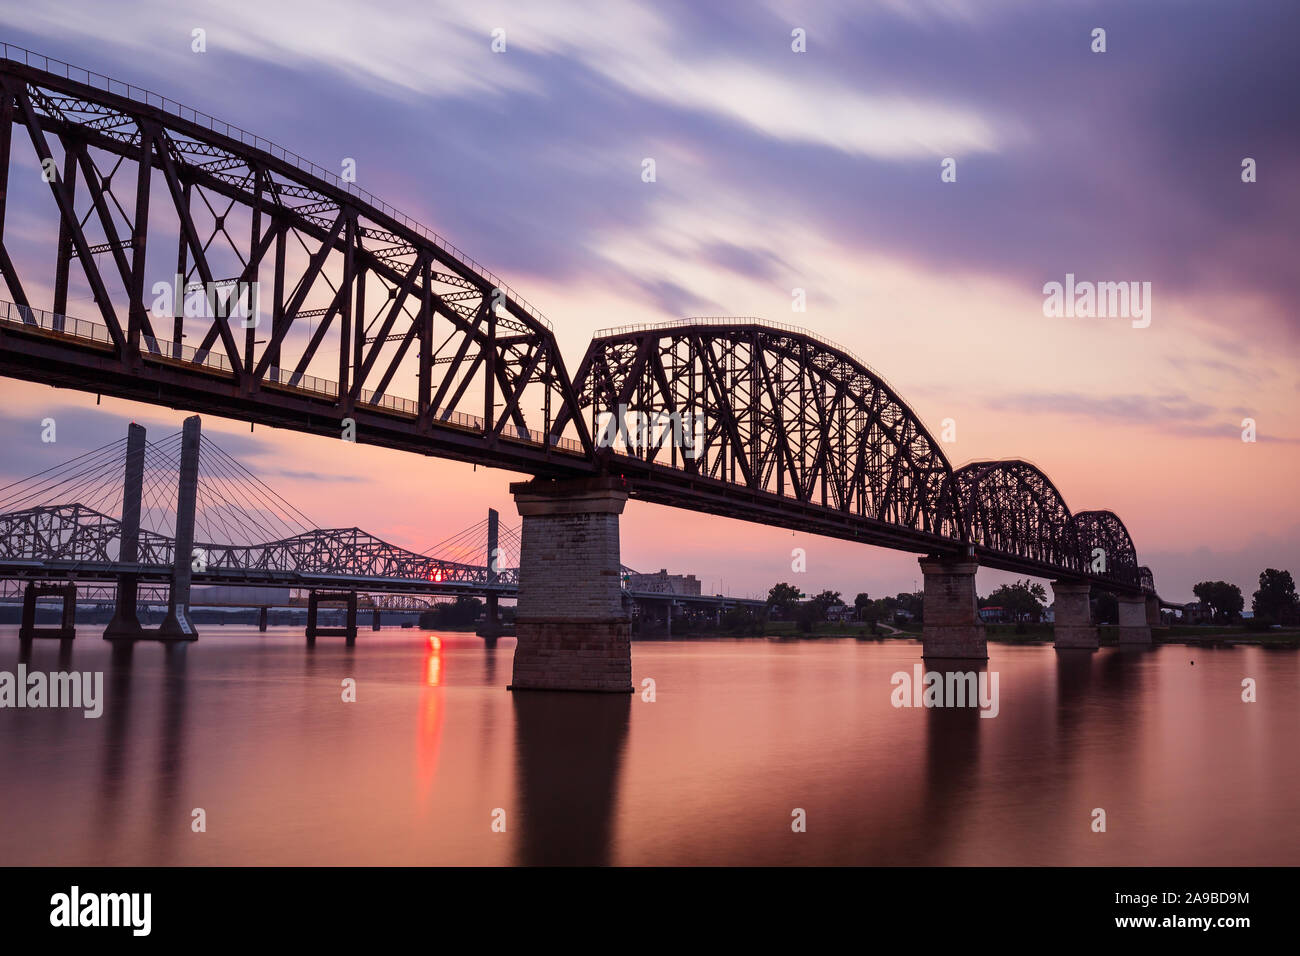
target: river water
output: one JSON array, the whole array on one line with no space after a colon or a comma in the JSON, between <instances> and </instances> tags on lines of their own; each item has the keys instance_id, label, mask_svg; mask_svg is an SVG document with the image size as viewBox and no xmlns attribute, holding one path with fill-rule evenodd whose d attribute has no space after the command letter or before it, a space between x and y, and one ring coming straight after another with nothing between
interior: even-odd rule
<instances>
[{"instance_id":1,"label":"river water","mask_svg":"<svg viewBox=\"0 0 1300 956\"><path fill-rule=\"evenodd\" d=\"M90 625L71 644L37 640L25 662L28 670L103 671L103 716L93 720L72 709L0 709L0 864L960 864L1300 865L1300 653L1255 647L1120 649L1059 653L1049 646L990 645L989 674L997 672L997 716L981 718L979 708L894 707L894 673L911 673L921 654L917 642L722 640L633 643L634 682L654 679L654 697L507 692L514 640L488 648L476 636L401 629L362 632L354 648L333 637L306 648L301 629L256 630L208 625L197 644L173 649L146 642L118 661ZM16 673L23 653L14 627L0 628L0 671ZM1255 679L1257 702L1242 702L1242 679ZM356 702L342 701L347 678L356 681ZM207 830L193 832L194 809L203 809ZM1105 832L1093 832L1096 809L1105 810Z\"/></svg>"}]
</instances>

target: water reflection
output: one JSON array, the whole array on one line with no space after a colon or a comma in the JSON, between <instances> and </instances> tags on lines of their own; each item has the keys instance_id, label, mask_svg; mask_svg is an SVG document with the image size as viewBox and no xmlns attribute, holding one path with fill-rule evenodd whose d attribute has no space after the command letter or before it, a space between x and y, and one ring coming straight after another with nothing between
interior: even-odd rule
<instances>
[{"instance_id":1,"label":"water reflection","mask_svg":"<svg viewBox=\"0 0 1300 956\"><path fill-rule=\"evenodd\" d=\"M426 805L432 791L437 771L445 718L446 697L442 687L442 643L439 637L432 635L428 638L422 666L423 680L417 712L417 728L416 747L417 757L416 776L420 806Z\"/></svg>"},{"instance_id":2,"label":"water reflection","mask_svg":"<svg viewBox=\"0 0 1300 956\"><path fill-rule=\"evenodd\" d=\"M631 710L631 694L561 693L527 690L511 692L515 721L517 776L515 826L519 832L515 862L527 865L600 865L611 863L614 817L618 801L619 781Z\"/></svg>"},{"instance_id":3,"label":"water reflection","mask_svg":"<svg viewBox=\"0 0 1300 956\"><path fill-rule=\"evenodd\" d=\"M978 707L941 707L924 710L925 781L920 803L928 831L932 834L934 851L938 851L950 841L952 831L960 827L967 809L973 784L978 775L981 745L981 724L999 718L981 718ZM968 671L988 675L989 669L985 661L959 670L930 666L928 670L941 674L947 683L949 674L960 675ZM912 857L890 862L932 863L940 861ZM916 847L909 842L902 852L904 856L915 854Z\"/></svg>"},{"instance_id":4,"label":"water reflection","mask_svg":"<svg viewBox=\"0 0 1300 956\"><path fill-rule=\"evenodd\" d=\"M225 630L194 645L112 644L97 639L21 642L0 627L0 656L33 669L103 671L104 716L90 720L74 709L0 710L0 859L12 864L735 864L1300 864L1300 827L1293 811L1300 775L1294 728L1300 720L1300 653L1252 648L1105 648L1095 652L997 645L977 673L999 672L999 713L984 719L976 707L893 707L891 673L913 670L920 646L897 641L640 641L633 650L634 677L654 676L659 697L504 691L514 641L403 631L370 633L353 648L327 638L308 649L300 629ZM191 832L190 810L204 807L220 838ZM1112 831L1100 836L1088 828L1093 807L1106 808ZM360 703L341 703L340 680L356 678ZM791 833L791 807L807 808L808 831ZM490 813L499 806L508 812L508 832L491 832ZM1258 681L1258 703L1241 702L1242 678Z\"/></svg>"},{"instance_id":5,"label":"water reflection","mask_svg":"<svg viewBox=\"0 0 1300 956\"><path fill-rule=\"evenodd\" d=\"M131 737L131 716L134 699L131 689L135 646L132 642L116 641L109 644L109 664L105 678L105 708L103 717L105 738L101 746L100 781L97 789L99 796L94 832L101 858L110 854L117 840L123 814L122 795L129 782L128 768L130 764L128 750Z\"/></svg>"},{"instance_id":6,"label":"water reflection","mask_svg":"<svg viewBox=\"0 0 1300 956\"><path fill-rule=\"evenodd\" d=\"M159 829L159 849L164 862L174 862L175 842L178 837L193 831L186 826L186 818L192 823L191 808L181 807L180 802L184 781L188 689L186 669L190 644L186 642L164 644L164 670L161 693L161 729L157 759L156 784L153 789L155 818L164 824Z\"/></svg>"}]
</instances>

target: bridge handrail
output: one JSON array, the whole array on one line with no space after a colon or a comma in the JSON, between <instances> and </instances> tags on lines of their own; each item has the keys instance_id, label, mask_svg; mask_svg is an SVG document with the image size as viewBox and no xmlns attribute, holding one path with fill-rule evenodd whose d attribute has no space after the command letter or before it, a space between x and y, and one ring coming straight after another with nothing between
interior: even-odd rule
<instances>
[{"instance_id":1,"label":"bridge handrail","mask_svg":"<svg viewBox=\"0 0 1300 956\"><path fill-rule=\"evenodd\" d=\"M469 269L492 282L537 321L553 332L552 323L492 272L440 235L352 182L345 181L331 171L244 129L227 123L162 95L0 40L0 59L5 59L99 89L164 111L274 156L312 177L320 179L366 203L440 248Z\"/></svg>"}]
</instances>

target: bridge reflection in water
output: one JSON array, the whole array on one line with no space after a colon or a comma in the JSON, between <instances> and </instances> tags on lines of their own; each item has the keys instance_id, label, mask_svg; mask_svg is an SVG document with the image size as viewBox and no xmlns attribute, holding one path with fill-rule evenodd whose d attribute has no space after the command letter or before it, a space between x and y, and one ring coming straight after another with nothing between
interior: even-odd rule
<instances>
[{"instance_id":1,"label":"bridge reflection in water","mask_svg":"<svg viewBox=\"0 0 1300 956\"><path fill-rule=\"evenodd\" d=\"M1267 675L1270 687L1300 682L1300 658L1253 648L1190 649L1174 646L1065 655L1043 646L999 646L1000 713L986 720L974 709L894 708L890 675L911 670L918 648L909 642L727 640L646 644L638 649L636 678L656 678L656 702L633 695L500 694L499 673L510 665L511 639L490 647L468 635L437 634L438 645L384 632L359 649L321 642L309 651L293 633L245 630L184 646L74 641L68 667L106 672L105 716L95 721L69 710L8 710L0 746L7 809L0 827L0 857L13 864L499 864L522 863L1293 865L1300 861L1290 798L1300 781L1300 759L1292 740L1300 705L1294 695L1266 694L1248 708L1214 688L1238 687L1241 673ZM0 669L13 671L20 645L11 626L0 631ZM59 649L37 643L31 666L53 669ZM343 677L357 680L357 704L339 699ZM207 833L191 831L193 808L206 810ZM1107 811L1108 833L1093 833L1091 813ZM791 831L793 809L806 811L807 832ZM505 832L492 828L497 809L505 810Z\"/></svg>"}]
</instances>

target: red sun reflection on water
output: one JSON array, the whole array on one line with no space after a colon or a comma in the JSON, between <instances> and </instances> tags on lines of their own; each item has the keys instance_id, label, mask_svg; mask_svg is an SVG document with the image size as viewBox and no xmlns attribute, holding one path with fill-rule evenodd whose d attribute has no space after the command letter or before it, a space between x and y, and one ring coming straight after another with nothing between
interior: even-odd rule
<instances>
[{"instance_id":1,"label":"red sun reflection on water","mask_svg":"<svg viewBox=\"0 0 1300 956\"><path fill-rule=\"evenodd\" d=\"M416 779L420 803L426 805L431 792L436 774L445 714L445 699L442 685L442 641L435 635L430 634L423 662L423 679L417 716L417 734Z\"/></svg>"}]
</instances>

